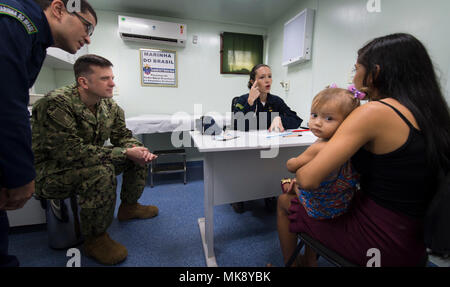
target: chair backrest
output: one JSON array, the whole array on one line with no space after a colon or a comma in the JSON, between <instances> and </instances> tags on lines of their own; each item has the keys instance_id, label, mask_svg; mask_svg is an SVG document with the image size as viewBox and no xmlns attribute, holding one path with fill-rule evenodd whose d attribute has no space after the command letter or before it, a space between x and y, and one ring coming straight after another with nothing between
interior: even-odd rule
<instances>
[{"instance_id":1,"label":"chair backrest","mask_svg":"<svg viewBox=\"0 0 450 287\"><path fill-rule=\"evenodd\" d=\"M231 126L232 124L232 129L235 130L237 129L237 123L235 119L234 118L234 108L237 103L237 102L240 97L238 96L233 98L231 104L232 119Z\"/></svg>"},{"instance_id":2,"label":"chair backrest","mask_svg":"<svg viewBox=\"0 0 450 287\"><path fill-rule=\"evenodd\" d=\"M450 255L450 230L449 226L450 218L450 172L445 173L441 171L438 177L438 189L429 206L427 212L425 219L424 234L425 244L427 248L431 249L432 253L442 256L446 256Z\"/></svg>"},{"instance_id":3,"label":"chair backrest","mask_svg":"<svg viewBox=\"0 0 450 287\"><path fill-rule=\"evenodd\" d=\"M231 108L231 112L235 111L234 110L234 108L239 98L240 97L235 97L232 99Z\"/></svg>"}]
</instances>

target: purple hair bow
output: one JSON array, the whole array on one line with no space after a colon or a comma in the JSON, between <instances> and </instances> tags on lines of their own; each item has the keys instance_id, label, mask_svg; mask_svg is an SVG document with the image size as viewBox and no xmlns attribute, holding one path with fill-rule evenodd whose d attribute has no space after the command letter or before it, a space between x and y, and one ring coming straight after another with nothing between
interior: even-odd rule
<instances>
[{"instance_id":1,"label":"purple hair bow","mask_svg":"<svg viewBox=\"0 0 450 287\"><path fill-rule=\"evenodd\" d=\"M329 88L338 88L337 84L335 83L334 83L330 85Z\"/></svg>"},{"instance_id":2,"label":"purple hair bow","mask_svg":"<svg viewBox=\"0 0 450 287\"><path fill-rule=\"evenodd\" d=\"M348 90L354 94L354 97L359 99L362 100L366 97L366 94L356 89L354 84L353 84L348 87Z\"/></svg>"},{"instance_id":3,"label":"purple hair bow","mask_svg":"<svg viewBox=\"0 0 450 287\"><path fill-rule=\"evenodd\" d=\"M365 93L358 90L356 88L354 84L353 84L349 86L348 89L353 95L354 93L354 97L359 99L362 100L366 97L366 95ZM329 85L329 88L338 88L338 87L336 83L332 83L334 84Z\"/></svg>"}]
</instances>

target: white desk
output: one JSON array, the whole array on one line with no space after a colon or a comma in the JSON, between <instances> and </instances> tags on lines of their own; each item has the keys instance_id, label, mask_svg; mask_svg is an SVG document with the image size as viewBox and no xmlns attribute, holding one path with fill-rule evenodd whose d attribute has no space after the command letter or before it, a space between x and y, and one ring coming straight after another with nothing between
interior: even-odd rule
<instances>
[{"instance_id":1,"label":"white desk","mask_svg":"<svg viewBox=\"0 0 450 287\"><path fill-rule=\"evenodd\" d=\"M217 265L214 252L214 227L213 208L217 205L277 196L281 193L280 186L280 180L284 177L293 177L286 169L286 161L290 158L297 156L318 139L310 132L303 132L301 137L276 137L266 138L270 134L266 131L241 132L237 131L230 132L239 136L239 138L227 141L215 141L212 136L205 136L194 130L190 135L199 151L204 153L204 201L205 217L198 219L207 265L212 267Z\"/></svg>"}]
</instances>

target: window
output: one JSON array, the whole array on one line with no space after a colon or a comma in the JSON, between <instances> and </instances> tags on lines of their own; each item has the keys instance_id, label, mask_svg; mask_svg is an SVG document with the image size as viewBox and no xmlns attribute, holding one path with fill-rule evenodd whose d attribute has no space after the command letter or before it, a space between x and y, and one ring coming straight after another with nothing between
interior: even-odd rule
<instances>
[{"instance_id":1,"label":"window","mask_svg":"<svg viewBox=\"0 0 450 287\"><path fill-rule=\"evenodd\" d=\"M221 74L249 74L254 65L262 64L263 56L263 37L260 35L255 35L225 32L221 34Z\"/></svg>"}]
</instances>

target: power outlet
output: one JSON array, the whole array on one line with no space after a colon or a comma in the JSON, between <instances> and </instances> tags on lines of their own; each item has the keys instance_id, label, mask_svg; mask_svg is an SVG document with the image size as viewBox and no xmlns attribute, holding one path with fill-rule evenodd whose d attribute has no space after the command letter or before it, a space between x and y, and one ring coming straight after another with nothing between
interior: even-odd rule
<instances>
[{"instance_id":1,"label":"power outlet","mask_svg":"<svg viewBox=\"0 0 450 287\"><path fill-rule=\"evenodd\" d=\"M285 82L284 83L284 89L287 93L290 89L290 83L291 82L287 81Z\"/></svg>"},{"instance_id":2,"label":"power outlet","mask_svg":"<svg viewBox=\"0 0 450 287\"><path fill-rule=\"evenodd\" d=\"M283 89L287 92L289 91L290 87L290 82L288 81L281 81L280 83Z\"/></svg>"}]
</instances>

